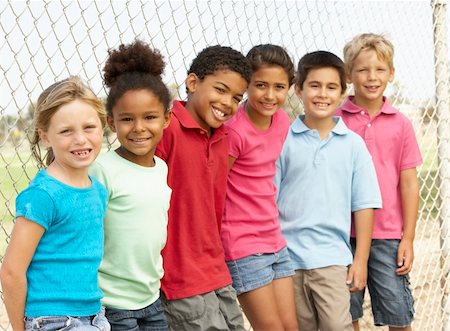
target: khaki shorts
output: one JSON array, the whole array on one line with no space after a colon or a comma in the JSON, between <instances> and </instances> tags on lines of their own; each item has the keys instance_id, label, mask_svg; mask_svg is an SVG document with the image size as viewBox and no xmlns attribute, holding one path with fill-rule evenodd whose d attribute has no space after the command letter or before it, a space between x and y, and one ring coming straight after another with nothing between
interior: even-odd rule
<instances>
[{"instance_id":1,"label":"khaki shorts","mask_svg":"<svg viewBox=\"0 0 450 331\"><path fill-rule=\"evenodd\" d=\"M299 331L311 331L315 330L326 331L353 331L350 310L350 293L346 281L348 268L344 266L329 266L329 267L307 270L297 270L293 277L294 283L296 309Z\"/></svg>"},{"instance_id":2,"label":"khaki shorts","mask_svg":"<svg viewBox=\"0 0 450 331\"><path fill-rule=\"evenodd\" d=\"M216 330L229 331L227 330L245 331L243 316L237 301L235 290L230 285L223 288L203 294L177 300L166 300L162 294L162 304L165 311L169 326L169 330L174 331L182 331L187 330L191 331Z\"/></svg>"}]
</instances>

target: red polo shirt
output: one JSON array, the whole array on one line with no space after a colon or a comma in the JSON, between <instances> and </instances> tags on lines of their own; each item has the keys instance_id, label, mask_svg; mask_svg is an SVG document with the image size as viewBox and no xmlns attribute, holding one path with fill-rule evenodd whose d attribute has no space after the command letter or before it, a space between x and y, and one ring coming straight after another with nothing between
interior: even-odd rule
<instances>
[{"instance_id":1,"label":"red polo shirt","mask_svg":"<svg viewBox=\"0 0 450 331\"><path fill-rule=\"evenodd\" d=\"M156 155L165 160L168 166L168 184L172 189L172 193L169 212L168 233L167 244L162 252L163 258L164 276L162 280L162 289L167 299L172 300L185 298L215 290L231 284L231 279L225 260L220 237L220 229L225 199L227 178L228 142L224 126L217 128L209 138L207 131L200 127L185 108L185 102L175 101L173 106L171 123L164 132L163 137L157 147Z\"/></svg>"}]
</instances>

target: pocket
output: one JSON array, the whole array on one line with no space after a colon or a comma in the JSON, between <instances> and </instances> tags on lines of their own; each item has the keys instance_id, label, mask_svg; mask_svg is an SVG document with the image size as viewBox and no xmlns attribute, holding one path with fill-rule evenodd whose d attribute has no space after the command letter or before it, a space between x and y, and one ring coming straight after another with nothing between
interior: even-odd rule
<instances>
[{"instance_id":1,"label":"pocket","mask_svg":"<svg viewBox=\"0 0 450 331\"><path fill-rule=\"evenodd\" d=\"M67 329L71 324L71 318L66 316L40 316L42 317L25 318L25 329L28 330L51 331L58 331Z\"/></svg>"},{"instance_id":2,"label":"pocket","mask_svg":"<svg viewBox=\"0 0 450 331\"><path fill-rule=\"evenodd\" d=\"M176 300L164 300L162 305L167 316L170 324L175 325L193 321L200 319L205 315L206 311L206 307L205 300L203 295L197 295L192 297Z\"/></svg>"}]
</instances>

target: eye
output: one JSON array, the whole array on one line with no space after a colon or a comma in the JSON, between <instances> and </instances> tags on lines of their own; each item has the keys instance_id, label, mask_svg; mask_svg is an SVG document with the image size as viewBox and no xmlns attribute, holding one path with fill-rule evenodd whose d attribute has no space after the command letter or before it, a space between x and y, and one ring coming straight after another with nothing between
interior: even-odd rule
<instances>
[{"instance_id":1,"label":"eye","mask_svg":"<svg viewBox=\"0 0 450 331\"><path fill-rule=\"evenodd\" d=\"M157 118L157 116L153 115L149 115L144 118L147 120L152 120Z\"/></svg>"},{"instance_id":2,"label":"eye","mask_svg":"<svg viewBox=\"0 0 450 331\"><path fill-rule=\"evenodd\" d=\"M286 88L285 85L276 85L276 89L279 90L284 90Z\"/></svg>"},{"instance_id":3,"label":"eye","mask_svg":"<svg viewBox=\"0 0 450 331\"><path fill-rule=\"evenodd\" d=\"M216 91L222 94L223 93L225 93L225 89L224 89L220 87L215 87Z\"/></svg>"},{"instance_id":4,"label":"eye","mask_svg":"<svg viewBox=\"0 0 450 331\"><path fill-rule=\"evenodd\" d=\"M119 120L122 121L127 122L132 121L132 118L130 117L124 117Z\"/></svg>"},{"instance_id":5,"label":"eye","mask_svg":"<svg viewBox=\"0 0 450 331\"><path fill-rule=\"evenodd\" d=\"M265 84L263 83L256 83L255 86L256 87L260 89L264 88L265 86Z\"/></svg>"},{"instance_id":6,"label":"eye","mask_svg":"<svg viewBox=\"0 0 450 331\"><path fill-rule=\"evenodd\" d=\"M233 99L235 102L235 103L239 104L242 100L242 98L238 97L233 97Z\"/></svg>"},{"instance_id":7,"label":"eye","mask_svg":"<svg viewBox=\"0 0 450 331\"><path fill-rule=\"evenodd\" d=\"M60 131L60 134L66 135L70 133L71 131L68 129L64 129Z\"/></svg>"}]
</instances>

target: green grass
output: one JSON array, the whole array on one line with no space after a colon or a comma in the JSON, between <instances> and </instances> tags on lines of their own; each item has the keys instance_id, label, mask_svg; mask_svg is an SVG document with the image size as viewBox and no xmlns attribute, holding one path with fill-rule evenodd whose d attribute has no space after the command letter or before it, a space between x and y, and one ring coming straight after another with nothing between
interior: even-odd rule
<instances>
[{"instance_id":1,"label":"green grass","mask_svg":"<svg viewBox=\"0 0 450 331\"><path fill-rule=\"evenodd\" d=\"M6 247L12 229L15 210L15 199L18 193L27 187L30 181L35 175L37 171L37 168L31 158L30 152L25 151L17 151L13 149L9 150L2 150L0 153L0 235L0 256L2 256Z\"/></svg>"}]
</instances>

